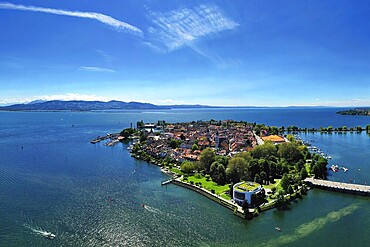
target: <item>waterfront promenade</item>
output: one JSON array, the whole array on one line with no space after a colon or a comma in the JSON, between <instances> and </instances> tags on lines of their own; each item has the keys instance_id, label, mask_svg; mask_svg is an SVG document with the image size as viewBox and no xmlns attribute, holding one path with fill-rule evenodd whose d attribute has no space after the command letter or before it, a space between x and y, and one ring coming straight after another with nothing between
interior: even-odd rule
<instances>
[{"instance_id":1,"label":"waterfront promenade","mask_svg":"<svg viewBox=\"0 0 370 247\"><path fill-rule=\"evenodd\" d=\"M324 189L348 193L370 196L370 186L366 185L354 184L347 183L337 182L327 180L315 179L311 178L307 178L306 177L305 182L312 184L315 188L316 187Z\"/></svg>"}]
</instances>

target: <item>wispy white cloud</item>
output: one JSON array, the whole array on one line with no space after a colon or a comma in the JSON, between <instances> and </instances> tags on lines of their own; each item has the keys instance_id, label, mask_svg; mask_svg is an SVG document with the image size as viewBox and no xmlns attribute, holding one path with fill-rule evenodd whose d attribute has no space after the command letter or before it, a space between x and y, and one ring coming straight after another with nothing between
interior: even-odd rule
<instances>
[{"instance_id":1,"label":"wispy white cloud","mask_svg":"<svg viewBox=\"0 0 370 247\"><path fill-rule=\"evenodd\" d=\"M182 104L185 102L183 101L179 101L171 99L166 99L162 100L157 100L153 103L156 104L169 104L167 105L176 104Z\"/></svg>"},{"instance_id":2,"label":"wispy white cloud","mask_svg":"<svg viewBox=\"0 0 370 247\"><path fill-rule=\"evenodd\" d=\"M222 12L220 8L215 5L201 5L193 8L184 8L166 13L152 12L151 11L150 16L154 25L148 28L148 41L152 46L157 47L164 52L169 52L189 44L193 43L202 38L219 33L226 30L232 30L238 27L239 24L225 16Z\"/></svg>"},{"instance_id":3,"label":"wispy white cloud","mask_svg":"<svg viewBox=\"0 0 370 247\"><path fill-rule=\"evenodd\" d=\"M93 72L116 72L116 71L112 69L99 67L91 66L81 66L79 69L81 70Z\"/></svg>"},{"instance_id":4,"label":"wispy white cloud","mask_svg":"<svg viewBox=\"0 0 370 247\"><path fill-rule=\"evenodd\" d=\"M17 10L37 12L47 13L51 14L68 16L84 18L93 19L108 25L116 29L130 32L142 36L142 31L138 28L125 22L115 19L110 16L99 13L93 12L87 12L73 11L57 9L48 8L32 6L20 5L9 3L0 3L0 9L6 9Z\"/></svg>"},{"instance_id":5,"label":"wispy white cloud","mask_svg":"<svg viewBox=\"0 0 370 247\"><path fill-rule=\"evenodd\" d=\"M326 102L321 103L320 105L331 106L370 106L370 99L352 99L348 100L342 100Z\"/></svg>"},{"instance_id":6,"label":"wispy white cloud","mask_svg":"<svg viewBox=\"0 0 370 247\"><path fill-rule=\"evenodd\" d=\"M67 94L51 95L46 95L34 96L30 98L12 98L4 99L0 100L0 105L8 105L24 103L28 103L37 100L51 101L52 100L60 100L67 101L74 100L95 101L107 101L111 100L107 98L102 96L92 95L87 94L71 93L65 93Z\"/></svg>"},{"instance_id":7,"label":"wispy white cloud","mask_svg":"<svg viewBox=\"0 0 370 247\"><path fill-rule=\"evenodd\" d=\"M71 93L66 93L68 94L53 95L49 95L35 96L34 98L48 101L53 100L62 100L66 101L73 100L95 101L110 101L106 97L94 95L85 94Z\"/></svg>"},{"instance_id":8,"label":"wispy white cloud","mask_svg":"<svg viewBox=\"0 0 370 247\"><path fill-rule=\"evenodd\" d=\"M95 50L98 54L102 56L109 64L112 64L112 62L114 59L113 57L109 55L105 52L101 50L97 50L99 49Z\"/></svg>"},{"instance_id":9,"label":"wispy white cloud","mask_svg":"<svg viewBox=\"0 0 370 247\"><path fill-rule=\"evenodd\" d=\"M33 100L31 100L27 98L20 99L16 98L10 98L6 99L0 100L0 105L2 106L15 104L24 103L28 103L32 101Z\"/></svg>"}]
</instances>

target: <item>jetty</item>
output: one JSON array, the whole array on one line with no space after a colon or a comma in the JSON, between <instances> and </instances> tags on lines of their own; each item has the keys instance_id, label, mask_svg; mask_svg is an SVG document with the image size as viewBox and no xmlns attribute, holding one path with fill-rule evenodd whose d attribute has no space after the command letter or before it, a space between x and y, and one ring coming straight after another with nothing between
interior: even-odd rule
<instances>
[{"instance_id":1,"label":"jetty","mask_svg":"<svg viewBox=\"0 0 370 247\"><path fill-rule=\"evenodd\" d=\"M161 183L162 186L165 185L169 184L174 180L170 179L169 180L163 181Z\"/></svg>"},{"instance_id":2,"label":"jetty","mask_svg":"<svg viewBox=\"0 0 370 247\"><path fill-rule=\"evenodd\" d=\"M110 133L104 136L99 136L96 138L90 141L90 143L95 144L104 140L110 139L111 141L106 144L108 146L112 146L118 142L119 134L120 133Z\"/></svg>"},{"instance_id":3,"label":"jetty","mask_svg":"<svg viewBox=\"0 0 370 247\"><path fill-rule=\"evenodd\" d=\"M346 193L362 195L366 196L370 196L370 186L366 185L348 183L331 181L311 178L306 178L304 181L309 184L315 187L328 190Z\"/></svg>"}]
</instances>

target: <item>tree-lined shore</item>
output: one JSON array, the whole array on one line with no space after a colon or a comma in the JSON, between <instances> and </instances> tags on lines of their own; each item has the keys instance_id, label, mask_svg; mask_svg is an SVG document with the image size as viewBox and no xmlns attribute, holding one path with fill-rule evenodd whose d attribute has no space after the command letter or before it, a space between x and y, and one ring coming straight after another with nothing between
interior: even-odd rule
<instances>
[{"instance_id":1,"label":"tree-lined shore","mask_svg":"<svg viewBox=\"0 0 370 247\"><path fill-rule=\"evenodd\" d=\"M257 145L252 149L224 156L217 155L218 148L212 147L199 147L196 140L191 148L200 152L199 159L193 160L186 160L179 161L165 155L154 155L145 148L148 144L153 145L153 139L149 141L145 134L145 130L135 130L130 128L122 131L121 134L126 137L132 136L136 136L137 143L132 147L132 155L137 158L156 164L176 175L181 177L181 181L206 189L228 200L232 199L233 189L233 185L241 181L252 181L261 184L266 188L267 196L260 198L255 198L250 202L246 202L249 207L258 207L273 202L277 205L281 205L287 198L296 193L304 186L303 180L308 176L312 176L316 178L326 179L328 161L319 155L310 153L306 146L300 141L295 139L293 135L289 134L285 136L287 142L277 145L269 141L261 145ZM254 133L259 134L281 134L284 128L271 127L260 124L255 124L241 123L253 129ZM175 152L185 139L172 136L158 142L161 146L165 146ZM240 126L241 122L235 122L228 120L227 124L228 128L232 128L234 124ZM161 134L155 134L157 140L161 138ZM210 121L210 129L214 122Z\"/></svg>"}]
</instances>

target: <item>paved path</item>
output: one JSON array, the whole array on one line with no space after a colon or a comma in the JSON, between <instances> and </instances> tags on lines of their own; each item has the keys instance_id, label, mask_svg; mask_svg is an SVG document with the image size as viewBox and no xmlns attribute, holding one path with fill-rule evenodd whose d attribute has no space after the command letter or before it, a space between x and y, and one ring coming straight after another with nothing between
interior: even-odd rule
<instances>
[{"instance_id":1,"label":"paved path","mask_svg":"<svg viewBox=\"0 0 370 247\"><path fill-rule=\"evenodd\" d=\"M264 143L264 142L261 138L260 136L256 135L255 131L253 131L253 133L256 139L258 145L263 145Z\"/></svg>"}]
</instances>

